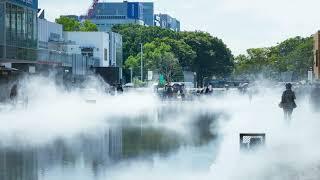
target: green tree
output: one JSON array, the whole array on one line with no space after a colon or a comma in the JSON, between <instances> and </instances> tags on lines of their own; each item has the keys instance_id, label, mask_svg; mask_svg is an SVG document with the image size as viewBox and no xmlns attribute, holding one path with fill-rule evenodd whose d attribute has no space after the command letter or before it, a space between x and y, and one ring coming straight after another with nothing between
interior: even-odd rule
<instances>
[{"instance_id":1,"label":"green tree","mask_svg":"<svg viewBox=\"0 0 320 180\"><path fill-rule=\"evenodd\" d=\"M123 37L123 49L124 53L123 54L125 61L129 56L134 55L140 53L140 43L144 44L149 43L153 41L158 38L160 39L167 38L176 39L178 35L177 33L171 30L158 27L148 27L139 25L131 24L127 24L123 25L115 25L112 29L112 31L121 34Z\"/></svg>"},{"instance_id":2,"label":"green tree","mask_svg":"<svg viewBox=\"0 0 320 180\"><path fill-rule=\"evenodd\" d=\"M265 71L268 71L271 65L269 57L270 51L268 48L253 48L247 50L247 55L239 55L236 59L236 64L235 73L238 75L255 76L267 74L269 73Z\"/></svg>"},{"instance_id":3,"label":"green tree","mask_svg":"<svg viewBox=\"0 0 320 180\"><path fill-rule=\"evenodd\" d=\"M231 52L223 42L223 41L217 38L213 37L208 33L202 32L180 32L180 38L190 46L196 52L197 56L193 62L192 67L193 71L197 72L197 80L199 84L202 84L204 78L211 78L212 76L223 77L229 76L233 71L234 64L234 60L233 56Z\"/></svg>"},{"instance_id":4,"label":"green tree","mask_svg":"<svg viewBox=\"0 0 320 180\"><path fill-rule=\"evenodd\" d=\"M241 75L248 74L255 75L261 74L267 77L271 74L277 74L288 71L292 72L296 75L297 79L301 79L306 78L308 69L313 66L313 38L311 37L303 38L298 36L298 37L291 38L284 41L275 46L270 47L266 48L256 48L247 50L247 55L240 55L236 58L236 62L235 75Z\"/></svg>"},{"instance_id":5,"label":"green tree","mask_svg":"<svg viewBox=\"0 0 320 180\"><path fill-rule=\"evenodd\" d=\"M165 43L158 44L154 42L150 43L148 43L144 45L143 61L144 67L144 76L147 72L147 70L150 70L155 71L165 76L167 82L178 81L182 79L183 77L182 69L180 65L178 60L171 51L171 47L170 46L165 44ZM130 56L126 62L125 65L126 68L131 68L133 69L135 74L139 74L140 76L140 71L139 73L140 68L141 54L139 53L138 55L134 56Z\"/></svg>"},{"instance_id":6,"label":"green tree","mask_svg":"<svg viewBox=\"0 0 320 180\"><path fill-rule=\"evenodd\" d=\"M82 23L72 18L64 17L62 16L54 21L57 21L55 22L62 25L64 31L82 31L87 32L98 31L98 30L97 26L90 21L88 20L86 20Z\"/></svg>"},{"instance_id":7,"label":"green tree","mask_svg":"<svg viewBox=\"0 0 320 180\"><path fill-rule=\"evenodd\" d=\"M166 45L171 50L165 51L172 54L178 60L180 69L195 71L198 75L198 82L202 82L203 77L210 77L214 76L224 77L230 75L233 71L233 57L230 50L226 46L220 39L213 37L208 33L200 32L175 32L170 30L157 27L147 27L138 25L134 25L117 25L113 27L112 31L119 33L123 36L123 41L124 59L133 62L132 55L138 61L137 56L140 52L140 43L146 44L151 43L157 46ZM127 78L130 73L127 73Z\"/></svg>"},{"instance_id":8,"label":"green tree","mask_svg":"<svg viewBox=\"0 0 320 180\"><path fill-rule=\"evenodd\" d=\"M273 64L274 69L280 72L290 71L294 73L301 78L305 78L307 76L307 72L309 68L313 66L313 42L314 42L312 37L303 38L298 36L293 38L288 39L281 43L276 46L269 48L271 49L270 58Z\"/></svg>"},{"instance_id":9,"label":"green tree","mask_svg":"<svg viewBox=\"0 0 320 180\"><path fill-rule=\"evenodd\" d=\"M89 32L99 31L98 30L98 29L97 25L88 20L86 20L81 24L80 29L80 31Z\"/></svg>"},{"instance_id":10,"label":"green tree","mask_svg":"<svg viewBox=\"0 0 320 180\"><path fill-rule=\"evenodd\" d=\"M61 17L55 20L56 23L63 25L63 30L66 31L79 31L80 29L80 27L81 23L74 19L66 17L61 16Z\"/></svg>"},{"instance_id":11,"label":"green tree","mask_svg":"<svg viewBox=\"0 0 320 180\"><path fill-rule=\"evenodd\" d=\"M196 52L192 49L192 47L187 44L182 40L178 40L169 38L168 37L166 38L153 40L155 41L152 41L158 45L162 43L163 43L170 46L172 52L179 61L179 63L185 71L186 70L192 70L192 64L195 59L197 56Z\"/></svg>"}]
</instances>

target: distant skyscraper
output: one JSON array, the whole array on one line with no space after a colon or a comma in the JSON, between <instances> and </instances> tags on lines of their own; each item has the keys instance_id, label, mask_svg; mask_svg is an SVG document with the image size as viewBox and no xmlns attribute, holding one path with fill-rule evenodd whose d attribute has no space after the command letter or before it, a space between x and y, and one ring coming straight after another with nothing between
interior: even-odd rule
<instances>
[{"instance_id":1,"label":"distant skyscraper","mask_svg":"<svg viewBox=\"0 0 320 180\"><path fill-rule=\"evenodd\" d=\"M152 2L145 2L141 4L143 5L143 20L145 25L150 26L154 26L154 3Z\"/></svg>"},{"instance_id":2,"label":"distant skyscraper","mask_svg":"<svg viewBox=\"0 0 320 180\"><path fill-rule=\"evenodd\" d=\"M107 2L97 3L94 9L90 20L98 26L99 31L110 31L113 26L119 24L135 24L153 26L154 24L154 4L151 2L129 2L126 1L122 2Z\"/></svg>"},{"instance_id":3,"label":"distant skyscraper","mask_svg":"<svg viewBox=\"0 0 320 180\"><path fill-rule=\"evenodd\" d=\"M155 17L154 23L155 21L155 26L158 26L163 28L170 29L174 31L179 32L180 30L180 21L179 21L175 18L174 18L167 14L157 14L153 17Z\"/></svg>"}]
</instances>

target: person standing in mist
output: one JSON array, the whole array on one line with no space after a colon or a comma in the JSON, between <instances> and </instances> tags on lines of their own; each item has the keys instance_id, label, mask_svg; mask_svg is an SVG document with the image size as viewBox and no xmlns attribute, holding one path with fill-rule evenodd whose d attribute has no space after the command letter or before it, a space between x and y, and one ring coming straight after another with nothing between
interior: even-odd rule
<instances>
[{"instance_id":1,"label":"person standing in mist","mask_svg":"<svg viewBox=\"0 0 320 180\"><path fill-rule=\"evenodd\" d=\"M295 102L296 96L295 97L295 93L292 89L292 85L293 84L289 83L287 84L286 85L286 90L283 92L280 104L279 103L279 107L283 109L284 113L284 119L287 121L291 121L293 111L297 106Z\"/></svg>"},{"instance_id":2,"label":"person standing in mist","mask_svg":"<svg viewBox=\"0 0 320 180\"><path fill-rule=\"evenodd\" d=\"M18 94L18 88L17 84L14 84L11 88L9 97L12 103L15 104L16 104L16 102Z\"/></svg>"}]
</instances>

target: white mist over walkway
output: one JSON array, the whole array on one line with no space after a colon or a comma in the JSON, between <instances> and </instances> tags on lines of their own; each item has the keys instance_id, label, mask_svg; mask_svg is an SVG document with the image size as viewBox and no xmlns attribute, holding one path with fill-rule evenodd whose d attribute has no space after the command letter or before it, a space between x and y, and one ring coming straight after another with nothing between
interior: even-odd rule
<instances>
[{"instance_id":1,"label":"white mist over walkway","mask_svg":"<svg viewBox=\"0 0 320 180\"><path fill-rule=\"evenodd\" d=\"M284 121L282 111L278 106L282 89L260 88L260 93L254 96L252 103L247 96L242 96L235 92L230 92L226 95L218 98L205 97L193 102L179 103L163 103L150 93L145 94L131 93L120 96L108 96L98 91L96 96L97 104L86 104L81 92L76 90L68 93L63 91L45 78L38 77L27 82L27 93L29 97L29 105L27 109L18 109L1 112L0 125L0 141L2 146L33 145L49 143L57 138L68 139L84 132L98 133L108 126L110 121L116 118L137 118L143 115L152 115L160 107L165 106L175 108L177 116L163 123L151 123L150 126L158 126L172 130L182 134L186 137L192 138L193 134L186 130L185 121L192 121L192 117L200 112L225 112L228 116L221 116L218 126L214 127L211 131L217 131L220 135L219 145L214 143L198 148L182 147L180 151L168 157L153 157L150 162L134 160L130 163L121 164L112 168L112 172L107 171L101 179L123 180L130 179L136 180L145 179L161 180L165 179L174 180L178 179L189 180L203 179L236 180L264 180L319 179L320 161L320 144L318 140L320 136L320 116L311 112L307 100L300 99L297 110L294 111L292 123L288 126ZM267 133L267 143L265 148L250 154L242 154L239 150L239 133ZM56 176L60 179L65 179L69 177L79 177L79 172L70 170L70 172ZM84 177L85 180L98 179L97 177Z\"/></svg>"},{"instance_id":2,"label":"white mist over walkway","mask_svg":"<svg viewBox=\"0 0 320 180\"><path fill-rule=\"evenodd\" d=\"M310 179L315 180L320 178L320 144L318 140L320 136L319 125L320 116L311 112L307 100L303 99L299 99L298 109L294 112L293 119L290 125L283 120L282 110L278 106L281 94L281 89L261 88L260 93L254 97L252 103L247 96L241 96L236 93L231 93L221 99L210 98L201 102L202 110L213 111L218 111L222 110L231 115L231 119L227 121L220 121L219 130L222 135L221 144L217 153L216 146L211 145L195 150L182 148L180 152L168 158L154 158L152 163L143 163L135 162L121 166L112 174L110 179L116 180L131 179L150 179L159 180L166 179L173 180L180 179L193 180L197 179L242 180L288 180L295 179L308 180ZM239 133L266 133L267 137L267 143L265 148L248 154L244 153L240 153L239 137ZM206 166L211 159L212 162L211 167L207 169L198 170L198 159ZM194 110L199 110L196 105Z\"/></svg>"}]
</instances>

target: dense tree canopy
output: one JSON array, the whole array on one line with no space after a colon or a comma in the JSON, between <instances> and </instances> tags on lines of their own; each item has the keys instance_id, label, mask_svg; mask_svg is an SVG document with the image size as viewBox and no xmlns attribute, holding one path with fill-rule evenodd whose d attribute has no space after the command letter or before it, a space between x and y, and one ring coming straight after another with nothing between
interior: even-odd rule
<instances>
[{"instance_id":1,"label":"dense tree canopy","mask_svg":"<svg viewBox=\"0 0 320 180\"><path fill-rule=\"evenodd\" d=\"M291 38L275 46L267 48L248 49L246 55L240 55L236 58L236 62L235 75L249 75L253 76L262 75L265 77L273 77L274 74L278 74L284 72L291 72L297 76L295 77L305 78L307 74L308 69L313 66L313 37L304 38L298 37L294 37L296 38Z\"/></svg>"},{"instance_id":2,"label":"dense tree canopy","mask_svg":"<svg viewBox=\"0 0 320 180\"><path fill-rule=\"evenodd\" d=\"M159 73L164 75L167 82L178 81L182 80L182 70L178 60L171 51L171 47L170 46L165 44L166 43L160 43L153 42L149 43L146 43L144 46L143 58L144 70L144 76L145 76L147 72L145 71L150 70L151 70ZM126 68L132 68L136 74L140 73L141 54L139 53L138 55L134 56L130 56L126 62L125 65Z\"/></svg>"},{"instance_id":3,"label":"dense tree canopy","mask_svg":"<svg viewBox=\"0 0 320 180\"><path fill-rule=\"evenodd\" d=\"M201 83L204 77L210 77L215 76L224 77L230 75L233 69L233 57L230 50L226 46L220 39L213 37L209 34L204 32L175 32L170 30L157 27L148 27L136 25L118 25L113 27L113 31L120 33L123 37L125 67L127 68L132 67L137 73L139 66L138 59L140 51L140 43L144 43L144 49L145 53L144 57L148 63L156 64L157 63L152 61L159 61L169 65L168 62L174 63L173 67L180 75L171 74L172 77L180 78L181 80L182 70L188 70L197 72L198 82ZM150 66L146 67L149 68L160 71L160 73L165 73L161 70L161 66ZM166 57L171 60L165 61ZM173 78L174 81L178 79ZM156 54L160 52L162 54Z\"/></svg>"},{"instance_id":4,"label":"dense tree canopy","mask_svg":"<svg viewBox=\"0 0 320 180\"><path fill-rule=\"evenodd\" d=\"M88 20L86 20L82 23L72 18L64 17L63 16L57 19L56 18L56 23L63 25L63 30L66 31L82 31L87 32L98 31L98 30L97 26L90 21Z\"/></svg>"},{"instance_id":5,"label":"dense tree canopy","mask_svg":"<svg viewBox=\"0 0 320 180\"><path fill-rule=\"evenodd\" d=\"M192 69L197 73L198 81L201 83L204 78L211 78L212 76L223 77L229 76L232 73L234 65L233 60L233 56L230 50L226 46L223 41L217 38L213 37L208 33L202 32L180 32L181 39L191 46L194 51L196 52L197 56L192 64Z\"/></svg>"}]
</instances>

